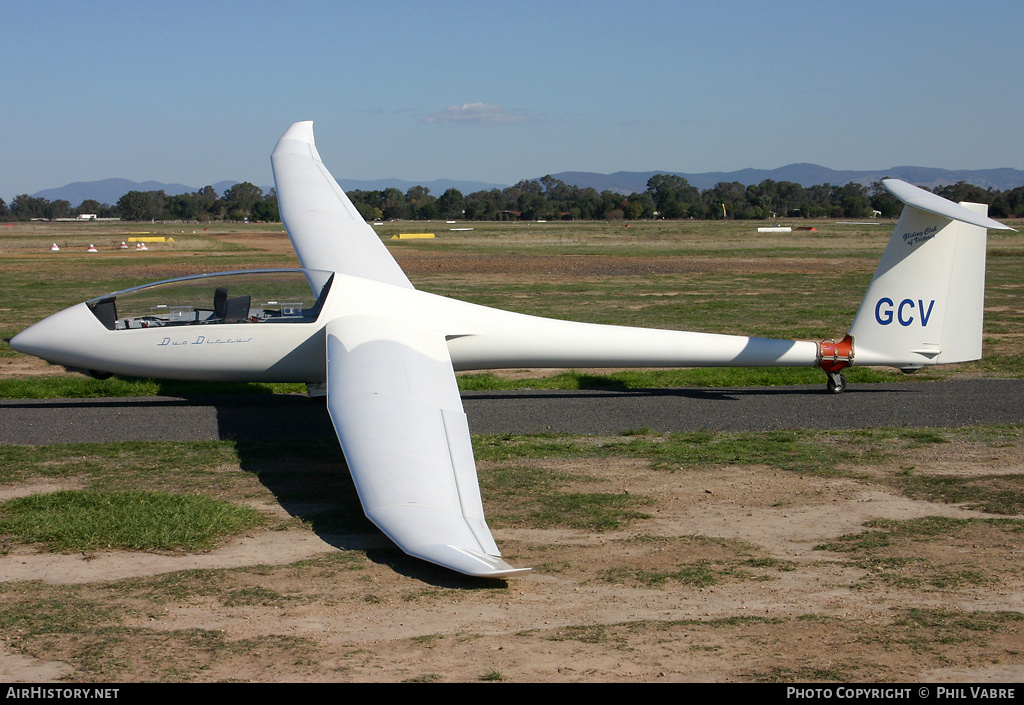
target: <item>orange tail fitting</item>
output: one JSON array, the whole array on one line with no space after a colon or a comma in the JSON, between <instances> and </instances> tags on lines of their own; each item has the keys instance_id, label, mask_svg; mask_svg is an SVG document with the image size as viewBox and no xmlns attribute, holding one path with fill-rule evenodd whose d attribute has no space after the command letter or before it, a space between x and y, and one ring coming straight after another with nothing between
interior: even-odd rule
<instances>
[{"instance_id":1,"label":"orange tail fitting","mask_svg":"<svg viewBox=\"0 0 1024 705\"><path fill-rule=\"evenodd\" d=\"M848 334L838 343L832 339L818 342L818 364L825 372L837 373L852 364L854 356L853 347L853 337Z\"/></svg>"},{"instance_id":2,"label":"orange tail fitting","mask_svg":"<svg viewBox=\"0 0 1024 705\"><path fill-rule=\"evenodd\" d=\"M854 357L853 346L853 337L848 333L841 341L837 342L832 339L818 343L817 362L828 377L827 386L828 391L835 394L840 393L846 389L846 378L841 374L841 370L851 365Z\"/></svg>"}]
</instances>

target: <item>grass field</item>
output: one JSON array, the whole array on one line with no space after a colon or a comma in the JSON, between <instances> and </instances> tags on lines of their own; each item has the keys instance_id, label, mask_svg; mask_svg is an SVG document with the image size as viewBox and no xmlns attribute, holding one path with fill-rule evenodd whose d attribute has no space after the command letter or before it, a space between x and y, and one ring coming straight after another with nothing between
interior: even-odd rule
<instances>
[{"instance_id":1,"label":"grass field","mask_svg":"<svg viewBox=\"0 0 1024 705\"><path fill-rule=\"evenodd\" d=\"M387 223L376 228L419 289L531 314L593 322L796 339L842 338L850 323L891 230L892 222L852 225L821 221L809 223L816 230L790 233L756 233L758 222L626 222L574 223ZM202 272L297 266L297 260L280 225L215 224L208 226L155 223L17 223L0 231L0 361L19 359L5 341L30 324L62 308L101 294L156 280ZM933 379L959 375L1018 376L1024 372L1018 345L1024 325L1024 303L1019 275L1024 263L1024 235L990 232L983 361L922 372L917 378ZM761 371L722 370L644 376L631 383L643 386L782 384L817 382L823 375L811 370ZM150 251L118 250L118 244L139 233L170 238L173 242L150 244ZM863 382L900 378L894 371L870 374L854 369L850 381ZM389 237L399 232L436 232L437 239L393 241ZM465 380L467 389L507 384L487 375ZM535 376L521 386L566 385L566 380ZM25 384L0 391L0 395L44 394L37 379L34 393L24 392ZM84 251L91 243L101 251L91 254ZM52 242L62 251L50 253Z\"/></svg>"},{"instance_id":2,"label":"grass field","mask_svg":"<svg viewBox=\"0 0 1024 705\"><path fill-rule=\"evenodd\" d=\"M509 582L469 580L405 557L364 519L336 440L307 443L121 443L0 446L0 671L13 680L128 681L625 681L865 682L1018 681L1024 676L1024 570L1020 569L1024 465L1022 428L870 429L843 432L659 433L639 429L613 436L474 436L482 495L491 528L510 563L535 567L533 576ZM377 229L416 285L424 290L523 312L597 322L809 339L843 336L893 225L813 224L817 231L758 235L755 223L434 223L389 223ZM7 397L302 392L302 385L195 385L147 380L96 380L46 367L11 350L5 340L50 312L109 291L196 272L298 265L281 226L31 223L0 228L0 393ZM911 379L1021 375L1023 235L990 234L984 360L920 373ZM616 386L635 387L823 383L821 371L556 371L463 375L464 388ZM117 246L139 231L174 238L140 253ZM854 369L848 377L858 383L907 378L896 372ZM390 241L391 233L436 232L436 240Z\"/></svg>"}]
</instances>

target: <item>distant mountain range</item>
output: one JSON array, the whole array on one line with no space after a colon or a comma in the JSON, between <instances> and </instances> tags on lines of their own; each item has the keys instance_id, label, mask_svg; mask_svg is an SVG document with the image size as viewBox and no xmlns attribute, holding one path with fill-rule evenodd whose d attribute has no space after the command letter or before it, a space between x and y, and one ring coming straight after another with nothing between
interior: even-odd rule
<instances>
[{"instance_id":1,"label":"distant mountain range","mask_svg":"<svg viewBox=\"0 0 1024 705\"><path fill-rule=\"evenodd\" d=\"M103 204L114 205L122 196L131 191L154 191L163 190L168 196L194 192L200 190L206 186L192 187L181 184L168 184L155 181L138 182L119 178L111 178L92 182L75 182L62 187L43 190L30 195L51 201L66 200L74 207L89 199L95 200ZM222 181L212 185L219 195L223 195L224 191L239 182L235 181Z\"/></svg>"},{"instance_id":2,"label":"distant mountain range","mask_svg":"<svg viewBox=\"0 0 1024 705\"><path fill-rule=\"evenodd\" d=\"M806 187L826 183L839 186L854 182L865 185L890 177L898 178L922 187L932 188L964 181L986 189L1007 190L1024 185L1024 171L1010 168L979 170L953 170L908 166L900 166L874 171L835 170L814 164L798 163L769 170L761 169L746 169L730 172L687 173L662 171L634 172L616 172L610 175L588 172L564 172L551 175L564 182L585 188L592 187L599 191L609 190L626 194L644 192L649 178L658 174L673 174L683 177L692 185L702 190L710 188L721 182L738 182L744 185L758 184L767 179L794 182Z\"/></svg>"},{"instance_id":3,"label":"distant mountain range","mask_svg":"<svg viewBox=\"0 0 1024 705\"><path fill-rule=\"evenodd\" d=\"M124 195L131 191L154 191L163 190L167 196L199 191L206 186L188 186L177 183L169 184L155 181L137 182L125 179L113 178L91 182L75 182L59 188L45 189L30 195L51 201L67 200L74 208L89 198L104 204L114 205ZM417 185L429 188L431 194L439 196L450 188L457 188L465 194L482 190L501 189L507 186L482 182L441 179L425 182L408 181L396 179L362 180L340 179L339 183L344 190L383 190L392 186L404 192ZM221 181L211 185L221 197L225 191L240 182L234 181ZM272 186L262 186L264 193L268 193Z\"/></svg>"},{"instance_id":4,"label":"distant mountain range","mask_svg":"<svg viewBox=\"0 0 1024 705\"><path fill-rule=\"evenodd\" d=\"M625 194L645 191L648 179L657 174L673 174L686 178L690 184L702 190L721 182L738 182L745 185L757 184L767 179L795 182L806 187L821 184L843 185L852 182L867 185L887 177L898 178L923 187L932 188L964 181L986 189L991 188L1002 191L1024 186L1024 171L1008 168L977 170L951 170L925 167L901 166L873 171L835 170L814 164L800 163L772 169L746 169L730 172L689 173L662 171L599 173L569 171L551 175L567 184L599 191L610 190ZM88 198L107 204L115 204L124 194L134 190L141 191L163 190L168 196L194 192L204 188L179 184L167 184L154 181L140 182L114 178L90 182L76 182L62 187L43 190L31 195L52 201L65 200L75 207ZM425 186L435 197L454 187L465 194L483 190L502 189L508 185L447 179L420 182L396 179L362 180L338 179L343 190L382 190L393 187L405 193L413 186ZM237 181L222 181L212 185L220 196Z\"/></svg>"},{"instance_id":5,"label":"distant mountain range","mask_svg":"<svg viewBox=\"0 0 1024 705\"><path fill-rule=\"evenodd\" d=\"M463 181L447 179L439 179L431 181L420 182L395 179L363 180L337 179L338 183L344 191L360 190L367 191L382 190L392 187L396 188L404 193L414 186L422 186L428 188L431 195L439 196L449 189L454 188L465 194L486 190L507 188L508 184L499 184L471 181Z\"/></svg>"}]
</instances>

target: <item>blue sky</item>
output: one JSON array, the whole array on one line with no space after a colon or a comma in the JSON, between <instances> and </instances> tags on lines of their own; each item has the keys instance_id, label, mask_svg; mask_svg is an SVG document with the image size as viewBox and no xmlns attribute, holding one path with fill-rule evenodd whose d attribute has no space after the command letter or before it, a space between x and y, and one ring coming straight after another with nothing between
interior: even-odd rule
<instances>
[{"instance_id":1,"label":"blue sky","mask_svg":"<svg viewBox=\"0 0 1024 705\"><path fill-rule=\"evenodd\" d=\"M811 162L838 169L873 169L906 164L948 168L1024 167L1020 67L1024 65L1024 10L1018 0L809 2L515 1L240 2L4 0L1 17L0 197L110 177L178 182L197 187L227 179L272 184L269 156L277 139L294 120L315 120L319 152L337 178L395 178L425 181L443 177L505 183L567 170L701 172Z\"/></svg>"}]
</instances>

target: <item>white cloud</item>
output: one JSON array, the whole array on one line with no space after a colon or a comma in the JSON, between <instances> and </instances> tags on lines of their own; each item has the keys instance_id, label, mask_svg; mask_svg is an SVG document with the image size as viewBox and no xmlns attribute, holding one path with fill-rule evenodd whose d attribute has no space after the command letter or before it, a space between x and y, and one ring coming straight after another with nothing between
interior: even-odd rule
<instances>
[{"instance_id":1,"label":"white cloud","mask_svg":"<svg viewBox=\"0 0 1024 705\"><path fill-rule=\"evenodd\" d=\"M424 122L429 123L495 124L510 124L526 122L530 119L521 112L511 111L499 105L489 105L478 102L464 104L460 106L452 106L440 112L425 118Z\"/></svg>"}]
</instances>

